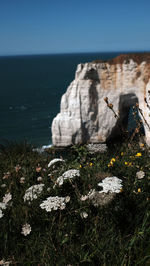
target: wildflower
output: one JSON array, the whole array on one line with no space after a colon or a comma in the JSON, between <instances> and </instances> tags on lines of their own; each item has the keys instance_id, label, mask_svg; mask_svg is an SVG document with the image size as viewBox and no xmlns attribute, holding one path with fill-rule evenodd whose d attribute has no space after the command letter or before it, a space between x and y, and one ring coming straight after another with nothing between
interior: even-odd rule
<instances>
[{"instance_id":1,"label":"wildflower","mask_svg":"<svg viewBox=\"0 0 150 266\"><path fill-rule=\"evenodd\" d=\"M13 263L10 261L6 261L3 259L1 260L0 261L0 265L4 266L8 266Z\"/></svg>"},{"instance_id":2,"label":"wildflower","mask_svg":"<svg viewBox=\"0 0 150 266\"><path fill-rule=\"evenodd\" d=\"M112 157L111 162L115 162L116 160L117 159L113 158Z\"/></svg>"},{"instance_id":3,"label":"wildflower","mask_svg":"<svg viewBox=\"0 0 150 266\"><path fill-rule=\"evenodd\" d=\"M1 188L5 188L6 186L6 184L3 184L2 183Z\"/></svg>"},{"instance_id":4,"label":"wildflower","mask_svg":"<svg viewBox=\"0 0 150 266\"><path fill-rule=\"evenodd\" d=\"M10 172L6 172L8 173L4 173L3 179L7 179L11 176Z\"/></svg>"},{"instance_id":5,"label":"wildflower","mask_svg":"<svg viewBox=\"0 0 150 266\"><path fill-rule=\"evenodd\" d=\"M124 152L121 152L121 156L125 155L124 154Z\"/></svg>"},{"instance_id":6,"label":"wildflower","mask_svg":"<svg viewBox=\"0 0 150 266\"><path fill-rule=\"evenodd\" d=\"M128 162L125 162L125 165L128 165Z\"/></svg>"},{"instance_id":7,"label":"wildflower","mask_svg":"<svg viewBox=\"0 0 150 266\"><path fill-rule=\"evenodd\" d=\"M136 174L136 177L139 179L143 179L145 175L146 174L142 171L138 171Z\"/></svg>"},{"instance_id":8,"label":"wildflower","mask_svg":"<svg viewBox=\"0 0 150 266\"><path fill-rule=\"evenodd\" d=\"M139 157L143 156L142 155L141 153L138 153L134 156Z\"/></svg>"},{"instance_id":9,"label":"wildflower","mask_svg":"<svg viewBox=\"0 0 150 266\"><path fill-rule=\"evenodd\" d=\"M26 235L30 234L31 230L31 228L30 224L27 223L23 225L21 233L22 234L25 236L28 236Z\"/></svg>"},{"instance_id":10,"label":"wildflower","mask_svg":"<svg viewBox=\"0 0 150 266\"><path fill-rule=\"evenodd\" d=\"M23 198L24 198L24 202L27 201L32 201L33 199L37 199L37 195L41 194L41 193L43 190L44 184L37 184L39 185L34 185L27 189Z\"/></svg>"},{"instance_id":11,"label":"wildflower","mask_svg":"<svg viewBox=\"0 0 150 266\"><path fill-rule=\"evenodd\" d=\"M141 193L141 188L138 188L138 193Z\"/></svg>"},{"instance_id":12,"label":"wildflower","mask_svg":"<svg viewBox=\"0 0 150 266\"><path fill-rule=\"evenodd\" d=\"M83 196L83 194L80 199L82 201L84 201L88 199L88 196L87 195Z\"/></svg>"},{"instance_id":13,"label":"wildflower","mask_svg":"<svg viewBox=\"0 0 150 266\"><path fill-rule=\"evenodd\" d=\"M53 197L49 197L44 201L40 204L40 206L41 208L47 210L45 211L50 212L53 210L51 209L55 210L59 209L61 210L65 209L66 205L66 204L70 199L70 197L69 196L65 197L60 197L57 196Z\"/></svg>"},{"instance_id":14,"label":"wildflower","mask_svg":"<svg viewBox=\"0 0 150 266\"><path fill-rule=\"evenodd\" d=\"M36 171L37 173L41 172L42 167L38 164L37 168L36 166Z\"/></svg>"},{"instance_id":15,"label":"wildflower","mask_svg":"<svg viewBox=\"0 0 150 266\"><path fill-rule=\"evenodd\" d=\"M140 147L144 147L144 143L140 143Z\"/></svg>"},{"instance_id":16,"label":"wildflower","mask_svg":"<svg viewBox=\"0 0 150 266\"><path fill-rule=\"evenodd\" d=\"M80 165L80 168L82 168L82 165Z\"/></svg>"},{"instance_id":17,"label":"wildflower","mask_svg":"<svg viewBox=\"0 0 150 266\"><path fill-rule=\"evenodd\" d=\"M12 198L12 195L9 193L5 194L5 196L3 198L3 203L7 204Z\"/></svg>"},{"instance_id":18,"label":"wildflower","mask_svg":"<svg viewBox=\"0 0 150 266\"><path fill-rule=\"evenodd\" d=\"M121 188L122 188L122 180L114 176L112 177L108 177L104 179L103 179L101 183L98 183L98 186L103 187L103 190L99 191L99 193L104 193L102 192L106 193L110 192L111 193L119 193Z\"/></svg>"},{"instance_id":19,"label":"wildflower","mask_svg":"<svg viewBox=\"0 0 150 266\"><path fill-rule=\"evenodd\" d=\"M18 171L22 168L21 167L19 164L15 166L15 171L18 172L20 172Z\"/></svg>"},{"instance_id":20,"label":"wildflower","mask_svg":"<svg viewBox=\"0 0 150 266\"><path fill-rule=\"evenodd\" d=\"M132 162L129 162L128 165L131 166L132 166Z\"/></svg>"},{"instance_id":21,"label":"wildflower","mask_svg":"<svg viewBox=\"0 0 150 266\"><path fill-rule=\"evenodd\" d=\"M21 185L22 184L25 183L25 177L21 177L20 180Z\"/></svg>"},{"instance_id":22,"label":"wildflower","mask_svg":"<svg viewBox=\"0 0 150 266\"><path fill-rule=\"evenodd\" d=\"M66 196L65 201L67 204L70 200L70 196Z\"/></svg>"},{"instance_id":23,"label":"wildflower","mask_svg":"<svg viewBox=\"0 0 150 266\"><path fill-rule=\"evenodd\" d=\"M79 178L80 174L79 170L73 169L71 169L63 173L63 175L57 178L56 183L57 184L60 186L63 185L64 180L68 180L73 178L77 176L78 176Z\"/></svg>"},{"instance_id":24,"label":"wildflower","mask_svg":"<svg viewBox=\"0 0 150 266\"><path fill-rule=\"evenodd\" d=\"M59 158L54 158L56 159L51 160L48 165L48 167L50 167L58 162L64 162L64 160Z\"/></svg>"},{"instance_id":25,"label":"wildflower","mask_svg":"<svg viewBox=\"0 0 150 266\"><path fill-rule=\"evenodd\" d=\"M3 216L2 210L0 208L0 218L4 217Z\"/></svg>"},{"instance_id":26,"label":"wildflower","mask_svg":"<svg viewBox=\"0 0 150 266\"><path fill-rule=\"evenodd\" d=\"M0 202L0 209L6 209L6 204L4 202Z\"/></svg>"},{"instance_id":27,"label":"wildflower","mask_svg":"<svg viewBox=\"0 0 150 266\"><path fill-rule=\"evenodd\" d=\"M120 188L120 192L122 193L123 192L123 188Z\"/></svg>"},{"instance_id":28,"label":"wildflower","mask_svg":"<svg viewBox=\"0 0 150 266\"><path fill-rule=\"evenodd\" d=\"M90 167L94 164L91 162L90 165Z\"/></svg>"},{"instance_id":29,"label":"wildflower","mask_svg":"<svg viewBox=\"0 0 150 266\"><path fill-rule=\"evenodd\" d=\"M80 215L82 219L84 218L85 220L88 216L89 215L85 212L82 212Z\"/></svg>"},{"instance_id":30,"label":"wildflower","mask_svg":"<svg viewBox=\"0 0 150 266\"><path fill-rule=\"evenodd\" d=\"M40 175L37 179L38 182L42 182L43 179Z\"/></svg>"}]
</instances>

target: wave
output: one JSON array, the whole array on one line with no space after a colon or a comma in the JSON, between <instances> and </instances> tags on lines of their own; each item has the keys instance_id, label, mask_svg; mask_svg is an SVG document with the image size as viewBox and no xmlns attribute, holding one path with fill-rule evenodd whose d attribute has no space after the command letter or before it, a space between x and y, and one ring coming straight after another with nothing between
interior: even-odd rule
<instances>
[{"instance_id":1,"label":"wave","mask_svg":"<svg viewBox=\"0 0 150 266\"><path fill-rule=\"evenodd\" d=\"M42 153L47 149L51 148L53 145L51 144L49 145L43 145L43 146L38 148L34 148L33 151L37 151L38 153Z\"/></svg>"}]
</instances>

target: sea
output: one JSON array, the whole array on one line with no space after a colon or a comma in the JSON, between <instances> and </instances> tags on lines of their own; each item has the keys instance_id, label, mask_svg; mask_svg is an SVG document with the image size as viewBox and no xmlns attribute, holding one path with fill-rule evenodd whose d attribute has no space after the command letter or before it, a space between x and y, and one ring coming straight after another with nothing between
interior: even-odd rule
<instances>
[{"instance_id":1,"label":"sea","mask_svg":"<svg viewBox=\"0 0 150 266\"><path fill-rule=\"evenodd\" d=\"M1 56L0 59L0 143L7 142L15 142L19 143L23 141L26 141L36 147L46 147L52 144L51 128L52 120L60 110L60 104L61 98L74 78L76 69L78 64L93 61L91 60L99 59L106 60L115 57L121 53L117 52L115 53L89 53L67 54L34 55L16 56Z\"/></svg>"}]
</instances>

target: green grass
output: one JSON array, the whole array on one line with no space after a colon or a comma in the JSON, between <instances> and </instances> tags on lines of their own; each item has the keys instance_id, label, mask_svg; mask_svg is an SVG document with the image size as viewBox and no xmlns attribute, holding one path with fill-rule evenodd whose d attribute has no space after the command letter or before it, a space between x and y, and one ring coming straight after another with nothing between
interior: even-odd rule
<instances>
[{"instance_id":1,"label":"green grass","mask_svg":"<svg viewBox=\"0 0 150 266\"><path fill-rule=\"evenodd\" d=\"M145 146L141 148L137 143L133 143L128 147L127 143L117 148L117 146L103 154L90 155L84 146L78 146L68 149L67 152L60 151L59 155L64 157L65 163L59 164L54 168L48 168L48 162L54 158L58 157L58 152L52 149L43 154L36 153L29 144L23 143L19 144L15 143L0 146L0 202L2 202L4 195L10 192L12 196L12 200L8 204L7 208L3 212L4 216L0 220L0 259L8 260L12 261L12 265L106 265L114 266L137 265L150 265L150 170L149 149ZM123 187L122 192L118 193L112 201L105 206L94 207L90 201L80 201L81 195L86 195L90 189L97 188L97 183L107 176L116 176L123 180ZM70 196L70 201L64 210L54 210L47 212L38 206L49 196ZM44 190L31 204L24 202L23 197L27 189L31 186L40 183L36 180L40 176L43 178ZM57 186L53 189L56 179L68 169L80 169L80 177L65 182L61 187ZM31 228L31 232L28 236L21 235L22 225L29 222ZM136 177L136 173L141 170L145 172L145 177L140 180ZM82 212L86 212L89 216L85 219L80 217ZM21 176L25 178L25 183L21 184L20 181ZM20 165L20 169L16 172L15 165ZM112 158L116 160L110 165ZM135 156L141 152L141 156ZM7 186L1 187L2 183ZM46 190L50 187L50 191Z\"/></svg>"}]
</instances>

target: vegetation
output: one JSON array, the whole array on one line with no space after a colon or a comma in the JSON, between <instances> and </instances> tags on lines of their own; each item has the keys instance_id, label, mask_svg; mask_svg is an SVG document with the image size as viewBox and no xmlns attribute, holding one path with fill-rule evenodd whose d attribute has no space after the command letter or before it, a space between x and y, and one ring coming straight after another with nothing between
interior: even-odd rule
<instances>
[{"instance_id":1,"label":"vegetation","mask_svg":"<svg viewBox=\"0 0 150 266\"><path fill-rule=\"evenodd\" d=\"M134 142L134 140L119 146L114 146L105 153L90 154L85 146L75 146L64 152L59 150L59 152L52 148L44 153L39 153L26 143L1 145L0 150L0 252L0 264L11 261L10 265L105 265L123 265L150 265L150 170L149 149L145 143ZM92 189L98 190L97 184L107 176L111 177L115 176L122 180L122 186L120 193L116 193L112 200L104 205L94 206L91 200L83 198ZM78 169L81 175L71 179L64 180L63 184L59 185L57 181L59 176L69 169ZM40 206L48 197L57 197L61 197L64 203L57 204L48 211ZM43 189L37 193L37 196L31 195L30 200L25 200L25 195L30 186L44 184ZM65 159L48 167L48 163L54 158L58 158Z\"/></svg>"}]
</instances>

